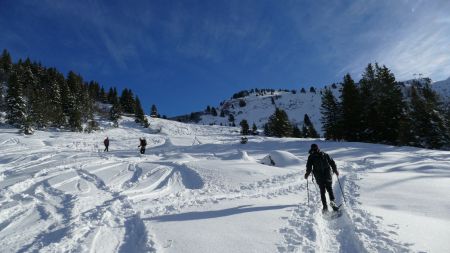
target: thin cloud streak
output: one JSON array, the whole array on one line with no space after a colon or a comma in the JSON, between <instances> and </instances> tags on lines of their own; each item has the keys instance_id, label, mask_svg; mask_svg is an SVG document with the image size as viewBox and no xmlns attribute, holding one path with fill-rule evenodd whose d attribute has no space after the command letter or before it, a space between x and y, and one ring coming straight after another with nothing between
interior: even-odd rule
<instances>
[{"instance_id":1,"label":"thin cloud streak","mask_svg":"<svg viewBox=\"0 0 450 253\"><path fill-rule=\"evenodd\" d=\"M401 14L407 27L399 30L386 40L379 40L380 46L372 49L368 48L364 51L350 64L341 69L339 73L349 72L359 77L365 66L370 62L377 62L385 65L392 69L398 80L403 80L412 79L414 73L421 73L425 76L430 76L434 81L445 79L450 76L450 27L445 13L450 13L450 5L446 3L431 5L427 2L418 1L414 6L414 16L407 12ZM396 26L400 24L391 24Z\"/></svg>"}]
</instances>

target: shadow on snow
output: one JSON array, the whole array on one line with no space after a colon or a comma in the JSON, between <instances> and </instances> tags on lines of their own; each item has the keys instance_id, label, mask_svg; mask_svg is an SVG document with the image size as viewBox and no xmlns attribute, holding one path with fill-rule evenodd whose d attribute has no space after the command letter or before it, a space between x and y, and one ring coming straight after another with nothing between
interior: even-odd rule
<instances>
[{"instance_id":1,"label":"shadow on snow","mask_svg":"<svg viewBox=\"0 0 450 253\"><path fill-rule=\"evenodd\" d=\"M265 211L272 210L282 209L290 207L294 207L297 205L282 205L270 206L250 207L253 205L243 205L237 207L224 209L220 210L206 211L202 211L190 212L178 214L165 215L156 217L149 218L146 220L154 220L160 222L182 221L197 220L217 218L229 216L239 214L251 212Z\"/></svg>"}]
</instances>

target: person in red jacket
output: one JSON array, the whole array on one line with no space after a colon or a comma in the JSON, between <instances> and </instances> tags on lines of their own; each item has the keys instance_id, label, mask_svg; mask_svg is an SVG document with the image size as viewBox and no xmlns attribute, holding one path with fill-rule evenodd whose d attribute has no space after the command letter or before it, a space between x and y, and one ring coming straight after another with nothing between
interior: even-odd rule
<instances>
[{"instance_id":1,"label":"person in red jacket","mask_svg":"<svg viewBox=\"0 0 450 253\"><path fill-rule=\"evenodd\" d=\"M105 147L104 152L109 152L109 139L107 136L104 140L104 143Z\"/></svg>"}]
</instances>

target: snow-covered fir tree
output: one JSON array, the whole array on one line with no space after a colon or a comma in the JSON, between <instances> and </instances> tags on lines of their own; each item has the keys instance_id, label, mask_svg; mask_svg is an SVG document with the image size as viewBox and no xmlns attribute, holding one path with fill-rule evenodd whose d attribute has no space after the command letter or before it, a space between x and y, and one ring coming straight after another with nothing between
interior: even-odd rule
<instances>
[{"instance_id":1,"label":"snow-covered fir tree","mask_svg":"<svg viewBox=\"0 0 450 253\"><path fill-rule=\"evenodd\" d=\"M450 146L450 139L448 126L443 114L439 107L439 98L435 92L430 87L428 82L422 87L413 87L411 98L411 111L410 118L411 116L413 134L417 145L421 147L432 148L441 148L445 146Z\"/></svg>"},{"instance_id":2,"label":"snow-covered fir tree","mask_svg":"<svg viewBox=\"0 0 450 253\"><path fill-rule=\"evenodd\" d=\"M23 97L23 93L22 89L23 85L16 71L12 71L9 77L8 83L8 87L6 99L6 106L7 112L6 118L8 123L14 126L21 128L24 126L26 119L26 106L25 101Z\"/></svg>"},{"instance_id":3,"label":"snow-covered fir tree","mask_svg":"<svg viewBox=\"0 0 450 253\"><path fill-rule=\"evenodd\" d=\"M118 121L121 117L122 111L121 105L117 96L116 94L115 98L112 98L113 102L109 112L110 118L110 119L113 123L114 128L115 127L118 127Z\"/></svg>"}]
</instances>

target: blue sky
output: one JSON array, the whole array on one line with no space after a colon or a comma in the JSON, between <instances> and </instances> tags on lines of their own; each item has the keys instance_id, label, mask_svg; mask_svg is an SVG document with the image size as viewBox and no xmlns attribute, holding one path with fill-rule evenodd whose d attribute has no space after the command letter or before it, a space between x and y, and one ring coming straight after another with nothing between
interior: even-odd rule
<instances>
[{"instance_id":1,"label":"blue sky","mask_svg":"<svg viewBox=\"0 0 450 253\"><path fill-rule=\"evenodd\" d=\"M215 105L240 90L254 88L281 88L298 89L302 87L321 86L340 81L345 73L349 72L357 80L367 63L376 61L391 68L398 80L411 79L414 73L422 73L436 81L450 77L450 1L392 0L318 0L314 1L268 0L144 1L131 1L0 0L0 48L7 48L15 59L28 57L41 62L46 66L56 67L65 73L72 69L88 80L96 80L106 87L116 86L120 89L129 86L140 98L147 113L152 103L156 104L161 114L172 116L202 110L208 105Z\"/></svg>"}]
</instances>

